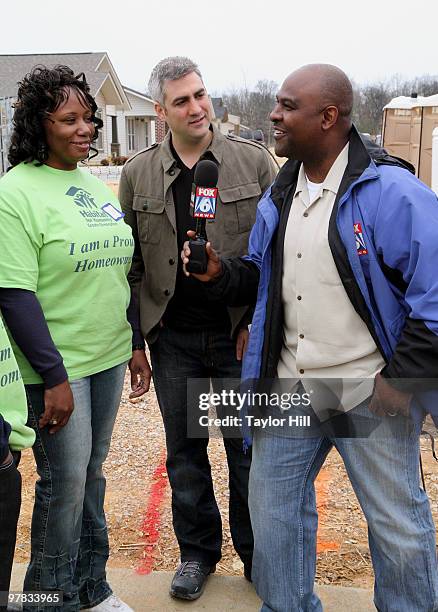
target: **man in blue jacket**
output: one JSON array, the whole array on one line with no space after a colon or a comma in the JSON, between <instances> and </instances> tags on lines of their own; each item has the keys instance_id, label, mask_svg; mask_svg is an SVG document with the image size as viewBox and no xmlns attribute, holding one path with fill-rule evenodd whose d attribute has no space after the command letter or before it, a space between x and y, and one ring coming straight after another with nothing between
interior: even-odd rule
<instances>
[{"instance_id":1,"label":"man in blue jacket","mask_svg":"<svg viewBox=\"0 0 438 612\"><path fill-rule=\"evenodd\" d=\"M339 435L339 428L313 429L306 435L295 426L286 428L270 427L253 429L253 459L250 481L250 507L255 543L252 578L264 603L262 611L291 612L323 610L313 588L315 571L317 518L314 481L332 446L337 447L368 523L370 548L375 574L375 606L382 612L422 612L438 610L438 581L434 526L427 497L419 482L419 428L426 398L434 392L438 366L438 204L436 196L395 159L378 152L372 158L351 122L353 96L350 81L340 69L327 65L308 65L291 74L282 85L272 115L277 155L289 158L271 187L259 203L257 220L251 235L248 258L220 260L210 245L208 271L198 279L210 282L210 295L236 305L256 301L248 349L244 361L243 380L273 381L304 399L304 390L311 398L315 381L342 381L333 394L338 399L323 412L328 395L314 394L312 423L341 412L343 421L349 416L357 437ZM293 417L312 413L305 401L295 407ZM268 404L266 411L271 417L283 414ZM182 258L186 264L191 254L186 243Z\"/></svg>"}]
</instances>

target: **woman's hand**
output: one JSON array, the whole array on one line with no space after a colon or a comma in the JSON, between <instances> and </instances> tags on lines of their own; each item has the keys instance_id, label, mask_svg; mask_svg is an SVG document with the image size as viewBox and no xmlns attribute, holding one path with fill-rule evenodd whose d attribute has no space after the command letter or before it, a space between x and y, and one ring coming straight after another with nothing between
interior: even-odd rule
<instances>
[{"instance_id":1,"label":"woman's hand","mask_svg":"<svg viewBox=\"0 0 438 612\"><path fill-rule=\"evenodd\" d=\"M72 392L68 380L62 383L44 391L44 397L45 409L39 420L39 427L42 428L50 424L49 434L54 434L66 425L74 408L74 401Z\"/></svg>"},{"instance_id":2,"label":"woman's hand","mask_svg":"<svg viewBox=\"0 0 438 612\"><path fill-rule=\"evenodd\" d=\"M144 350L138 349L132 351L132 357L128 364L131 375L131 389L132 391L129 396L129 399L134 399L140 397L149 390L152 373L151 369Z\"/></svg>"},{"instance_id":3,"label":"woman's hand","mask_svg":"<svg viewBox=\"0 0 438 612\"><path fill-rule=\"evenodd\" d=\"M3 461L1 465L5 465L9 463L13 460L13 457L10 451L9 451L7 456L4 461Z\"/></svg>"}]
</instances>

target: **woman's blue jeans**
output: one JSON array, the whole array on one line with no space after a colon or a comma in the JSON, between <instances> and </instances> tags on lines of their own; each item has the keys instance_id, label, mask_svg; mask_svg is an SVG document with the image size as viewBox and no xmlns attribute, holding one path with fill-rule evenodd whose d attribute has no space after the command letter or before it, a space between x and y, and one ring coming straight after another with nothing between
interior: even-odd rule
<instances>
[{"instance_id":1,"label":"woman's blue jeans","mask_svg":"<svg viewBox=\"0 0 438 612\"><path fill-rule=\"evenodd\" d=\"M335 447L343 460L348 476L367 520L369 543L375 575L375 604L378 612L434 612L438 610L438 580L434 525L427 496L419 483L419 440L408 418L378 419L378 427L367 437L318 437L299 435L293 429L289 435L287 431L258 429L254 433L253 458L250 476L249 493L250 510L255 542L252 576L257 592L264 602L262 612L322 612L321 602L313 591L316 559L317 516L314 481L331 448ZM357 411L359 418L369 418L371 424L375 419L363 404Z\"/></svg>"},{"instance_id":2,"label":"woman's blue jeans","mask_svg":"<svg viewBox=\"0 0 438 612\"><path fill-rule=\"evenodd\" d=\"M109 450L113 428L121 397L126 363L104 371L70 382L74 398L74 410L67 425L55 434L49 434L47 427L38 429L38 420L44 409L44 389L42 385L27 385L26 390L31 401L30 422L38 434L33 449L39 477L35 487L35 502L32 520L31 543L31 558L24 584L25 591L62 590L64 594L64 605L50 610L74 611L94 606L108 597L112 591L106 580L105 568L109 553L108 537L104 509L105 483L102 467ZM32 607L29 612L35 612L38 608Z\"/></svg>"}]
</instances>

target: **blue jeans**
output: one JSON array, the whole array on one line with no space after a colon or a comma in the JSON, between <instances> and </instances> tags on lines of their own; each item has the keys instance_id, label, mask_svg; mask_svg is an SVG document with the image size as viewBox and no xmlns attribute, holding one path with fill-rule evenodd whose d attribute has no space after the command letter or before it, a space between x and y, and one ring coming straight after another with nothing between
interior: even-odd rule
<instances>
[{"instance_id":1,"label":"blue jeans","mask_svg":"<svg viewBox=\"0 0 438 612\"><path fill-rule=\"evenodd\" d=\"M108 537L104 511L105 481L102 470L102 465L108 454L114 424L120 401L126 364L122 364L105 371L71 382L74 401L74 410L67 425L55 434L49 435L47 427L38 429L38 420L44 409L43 385L27 385L26 390L31 400L30 421L38 435L33 449L39 478L36 484L31 536L31 560L26 574L24 590L62 590L64 594L64 603L62 607L51 608L52 612L63 611L73 611L94 606L108 597L112 591L106 580L105 568L109 553ZM28 610L34 612L41 609L33 607Z\"/></svg>"},{"instance_id":2,"label":"blue jeans","mask_svg":"<svg viewBox=\"0 0 438 612\"><path fill-rule=\"evenodd\" d=\"M197 560L213 566L221 559L222 521L215 498L207 450L208 444L208 434L203 438L187 437L187 424L197 407L187 404L187 382L189 378L205 379L205 392L210 388L209 378L222 379L226 386L226 379L239 379L241 366L235 355L235 344L226 332L202 331L198 333L179 331L163 327L155 344L151 345L150 350L155 387L165 428L167 451L167 469L172 492L173 527L179 544L182 561ZM246 566L250 569L253 550L253 539L248 506L248 485L251 455L243 452L242 438L223 438L229 473L229 518L231 535L235 549Z\"/></svg>"},{"instance_id":3,"label":"blue jeans","mask_svg":"<svg viewBox=\"0 0 438 612\"><path fill-rule=\"evenodd\" d=\"M250 477L250 509L255 541L252 577L258 594L264 602L262 612L320 612L322 608L320 600L313 591L316 561L317 516L314 481L333 445L341 456L352 485L368 523L369 544L375 575L375 606L381 612L430 612L438 610L438 583L434 525L427 497L419 483L419 440L408 420L401 417L387 418L366 438L297 437L296 433L276 435L275 431L256 430L254 434L253 459ZM374 419L364 405L359 407L358 414Z\"/></svg>"}]
</instances>

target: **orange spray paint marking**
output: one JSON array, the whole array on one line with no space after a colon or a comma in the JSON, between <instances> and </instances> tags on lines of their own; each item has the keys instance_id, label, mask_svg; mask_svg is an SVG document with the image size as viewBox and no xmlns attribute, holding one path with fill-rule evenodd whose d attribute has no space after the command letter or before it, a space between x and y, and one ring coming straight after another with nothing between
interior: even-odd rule
<instances>
[{"instance_id":1,"label":"orange spray paint marking","mask_svg":"<svg viewBox=\"0 0 438 612\"><path fill-rule=\"evenodd\" d=\"M320 527L323 526L326 520L328 512L329 496L329 487L331 479L330 476L329 469L323 467L320 471L315 483L317 500L317 507L319 518L319 525L317 537L317 553L325 551L337 551L340 547L339 543L337 542L325 540L322 535Z\"/></svg>"},{"instance_id":2,"label":"orange spray paint marking","mask_svg":"<svg viewBox=\"0 0 438 612\"><path fill-rule=\"evenodd\" d=\"M135 571L140 574L148 574L152 571L155 561L154 551L160 534L159 530L161 518L162 504L168 482L166 468L166 452L162 451L160 459L152 477L152 485L150 491L146 512L142 523L141 530L145 535L145 544L143 552L143 558Z\"/></svg>"}]
</instances>

